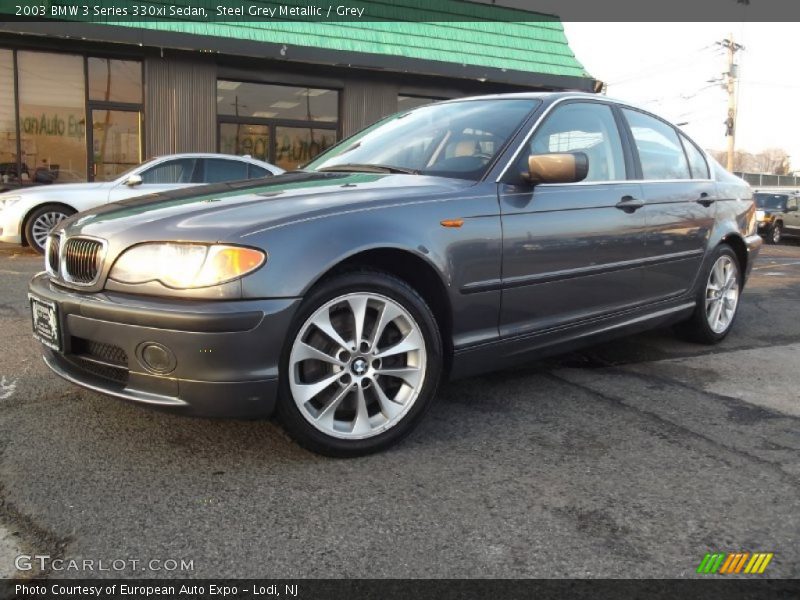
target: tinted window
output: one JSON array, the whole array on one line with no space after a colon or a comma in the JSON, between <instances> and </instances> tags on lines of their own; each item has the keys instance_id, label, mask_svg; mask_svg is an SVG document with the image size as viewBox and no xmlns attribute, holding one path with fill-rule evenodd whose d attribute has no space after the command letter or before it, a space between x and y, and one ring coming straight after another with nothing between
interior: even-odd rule
<instances>
[{"instance_id":1,"label":"tinted window","mask_svg":"<svg viewBox=\"0 0 800 600\"><path fill-rule=\"evenodd\" d=\"M208 183L214 183L238 180L247 179L247 170L248 164L244 162L224 159L205 159L205 172L203 182Z\"/></svg>"},{"instance_id":2,"label":"tinted window","mask_svg":"<svg viewBox=\"0 0 800 600\"><path fill-rule=\"evenodd\" d=\"M709 179L709 173L708 166L702 154L696 146L684 136L680 136L688 158L691 171L691 175L693 179Z\"/></svg>"},{"instance_id":3,"label":"tinted window","mask_svg":"<svg viewBox=\"0 0 800 600\"><path fill-rule=\"evenodd\" d=\"M254 165L250 164L248 171L248 178L259 178L273 176L272 172L264 168Z\"/></svg>"},{"instance_id":4,"label":"tinted window","mask_svg":"<svg viewBox=\"0 0 800 600\"><path fill-rule=\"evenodd\" d=\"M185 158L181 159L171 160L146 170L141 175L143 183L148 184L187 184L193 182L193 173L196 161L195 159Z\"/></svg>"},{"instance_id":5,"label":"tinted window","mask_svg":"<svg viewBox=\"0 0 800 600\"><path fill-rule=\"evenodd\" d=\"M529 154L583 152L589 157L589 171L585 181L599 181L622 180L626 178L622 146L611 108L607 105L595 103L571 103L557 108L536 132L530 142ZM528 156L523 154L520 171L526 171Z\"/></svg>"},{"instance_id":6,"label":"tinted window","mask_svg":"<svg viewBox=\"0 0 800 600\"><path fill-rule=\"evenodd\" d=\"M758 193L754 195L755 204L759 208L785 210L786 204L789 196L781 194L772 194Z\"/></svg>"},{"instance_id":7,"label":"tinted window","mask_svg":"<svg viewBox=\"0 0 800 600\"><path fill-rule=\"evenodd\" d=\"M644 179L691 179L690 171L677 133L672 127L657 119L634 110L622 109L631 128L638 151Z\"/></svg>"},{"instance_id":8,"label":"tinted window","mask_svg":"<svg viewBox=\"0 0 800 600\"><path fill-rule=\"evenodd\" d=\"M787 206L790 209L797 209L798 205L798 199L795 197L793 197L789 199Z\"/></svg>"}]
</instances>

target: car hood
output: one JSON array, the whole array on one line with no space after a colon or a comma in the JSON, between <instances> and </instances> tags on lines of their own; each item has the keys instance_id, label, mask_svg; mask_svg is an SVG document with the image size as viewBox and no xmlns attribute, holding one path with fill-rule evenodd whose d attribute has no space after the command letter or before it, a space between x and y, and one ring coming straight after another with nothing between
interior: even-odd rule
<instances>
[{"instance_id":1,"label":"car hood","mask_svg":"<svg viewBox=\"0 0 800 600\"><path fill-rule=\"evenodd\" d=\"M150 240L188 240L203 241L234 240L246 234L302 220L344 212L425 199L470 187L475 182L441 177L397 174L295 172L260 180L250 180L183 189L138 197L110 204L76 215L64 223L69 235L81 234L107 239L124 236L127 244Z\"/></svg>"}]
</instances>

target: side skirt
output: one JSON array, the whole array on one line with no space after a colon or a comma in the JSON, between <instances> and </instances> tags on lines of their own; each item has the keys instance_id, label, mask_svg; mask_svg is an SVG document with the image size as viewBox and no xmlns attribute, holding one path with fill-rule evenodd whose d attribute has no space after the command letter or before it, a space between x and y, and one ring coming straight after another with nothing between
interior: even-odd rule
<instances>
[{"instance_id":1,"label":"side skirt","mask_svg":"<svg viewBox=\"0 0 800 600\"><path fill-rule=\"evenodd\" d=\"M449 379L457 379L506 368L616 338L676 323L690 317L696 305L694 301L687 301L685 296L681 300L659 306L604 318L560 328L504 339L466 348L456 349Z\"/></svg>"}]
</instances>

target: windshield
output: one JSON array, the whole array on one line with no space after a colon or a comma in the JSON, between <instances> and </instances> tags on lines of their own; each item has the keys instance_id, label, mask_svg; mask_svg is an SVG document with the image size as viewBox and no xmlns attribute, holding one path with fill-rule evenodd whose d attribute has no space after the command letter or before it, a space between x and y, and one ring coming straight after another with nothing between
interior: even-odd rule
<instances>
[{"instance_id":1,"label":"windshield","mask_svg":"<svg viewBox=\"0 0 800 600\"><path fill-rule=\"evenodd\" d=\"M754 197L757 208L784 210L788 199L788 195L770 194L755 194Z\"/></svg>"},{"instance_id":2,"label":"windshield","mask_svg":"<svg viewBox=\"0 0 800 600\"><path fill-rule=\"evenodd\" d=\"M308 164L305 169L323 171L407 172L477 180L481 178L504 146L540 101L533 99L492 99L454 102L424 106L391 116L342 142Z\"/></svg>"}]
</instances>

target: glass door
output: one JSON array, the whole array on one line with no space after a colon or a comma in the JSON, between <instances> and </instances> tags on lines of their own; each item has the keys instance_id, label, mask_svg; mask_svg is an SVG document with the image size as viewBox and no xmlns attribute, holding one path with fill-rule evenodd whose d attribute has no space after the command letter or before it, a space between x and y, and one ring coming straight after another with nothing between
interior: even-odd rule
<instances>
[{"instance_id":1,"label":"glass door","mask_svg":"<svg viewBox=\"0 0 800 600\"><path fill-rule=\"evenodd\" d=\"M141 163L141 115L140 111L93 109L91 113L92 121L92 173L94 181L111 181L127 170Z\"/></svg>"}]
</instances>

